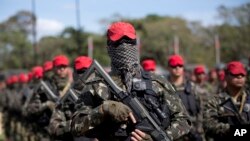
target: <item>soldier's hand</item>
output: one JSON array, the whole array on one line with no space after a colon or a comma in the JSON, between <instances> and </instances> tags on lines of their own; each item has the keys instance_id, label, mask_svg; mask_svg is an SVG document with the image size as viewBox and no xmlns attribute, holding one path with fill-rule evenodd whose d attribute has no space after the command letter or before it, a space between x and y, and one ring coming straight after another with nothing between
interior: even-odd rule
<instances>
[{"instance_id":1,"label":"soldier's hand","mask_svg":"<svg viewBox=\"0 0 250 141\"><path fill-rule=\"evenodd\" d=\"M101 107L102 108L101 110L105 116L106 113L106 115L110 115L114 120L118 122L127 121L131 114L131 109L126 105L120 102L113 101L111 100L107 100L106 102L105 100Z\"/></svg>"},{"instance_id":2,"label":"soldier's hand","mask_svg":"<svg viewBox=\"0 0 250 141\"><path fill-rule=\"evenodd\" d=\"M50 101L46 101L46 104L45 105L51 110L53 110L55 108L56 104L54 102Z\"/></svg>"},{"instance_id":3,"label":"soldier's hand","mask_svg":"<svg viewBox=\"0 0 250 141\"><path fill-rule=\"evenodd\" d=\"M131 138L132 141L153 141L153 140L150 135L147 134L143 132L138 129L135 129L131 134L132 137Z\"/></svg>"}]
</instances>

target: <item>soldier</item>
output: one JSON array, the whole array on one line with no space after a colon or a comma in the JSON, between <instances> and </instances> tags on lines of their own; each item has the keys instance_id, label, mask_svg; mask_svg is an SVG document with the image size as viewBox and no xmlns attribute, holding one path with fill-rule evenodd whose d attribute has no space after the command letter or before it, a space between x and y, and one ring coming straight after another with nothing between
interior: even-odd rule
<instances>
[{"instance_id":1,"label":"soldier","mask_svg":"<svg viewBox=\"0 0 250 141\"><path fill-rule=\"evenodd\" d=\"M19 136L19 140L22 141L27 141L26 135L27 135L25 127L27 125L23 124L25 123L25 115L23 115L23 107L25 103L27 96L26 98L26 93L30 92L29 91L28 84L28 75L24 73L20 73L19 76L19 89L21 90L19 90L16 102L17 107L19 115L18 117L17 130Z\"/></svg>"},{"instance_id":2,"label":"soldier","mask_svg":"<svg viewBox=\"0 0 250 141\"><path fill-rule=\"evenodd\" d=\"M18 130L17 129L18 125L18 121L20 117L20 113L19 111L20 105L19 96L18 92L20 91L18 79L18 75L13 75L11 76L12 86L10 90L10 93L8 95L8 110L10 114L10 117L9 117L11 121L10 125L11 131L10 129L11 134L10 135L13 140L19 140Z\"/></svg>"},{"instance_id":3,"label":"soldier","mask_svg":"<svg viewBox=\"0 0 250 141\"><path fill-rule=\"evenodd\" d=\"M167 107L161 110L166 114L166 118L161 118L161 124L170 139L172 140L176 139L189 132L190 127L184 106L179 98L176 94L171 84L163 78L150 73L147 78L144 78L146 72L141 68L138 55L138 50L136 46L136 35L134 27L130 23L124 22L114 22L109 28L107 34L107 46L108 53L111 59L111 70L110 74L116 84L128 92L134 91L143 104L143 99L148 96L152 98L144 88L142 96L135 89L134 84L136 80L146 81L150 83L146 88L152 90L154 96L156 96L154 103L160 100L167 105L156 105L159 106ZM88 91L92 93L93 104L86 104L86 107L78 110L72 118L71 129L74 134L79 135L85 135L90 137L94 137L101 141L104 140L123 140L127 138L132 141L145 140L152 140L151 136L138 129L134 129L132 126L137 122L130 108L126 105L120 102L118 102L116 98L108 88L105 83L99 82L93 85L94 91ZM133 123L127 123L129 119Z\"/></svg>"},{"instance_id":4,"label":"soldier","mask_svg":"<svg viewBox=\"0 0 250 141\"><path fill-rule=\"evenodd\" d=\"M69 60L66 56L62 55L59 55L53 58L53 67L54 74L52 78L53 82L52 82L55 88L53 89L57 90L59 95L57 96L62 97L64 95L69 88L71 84L71 81L69 75ZM70 75L72 75L71 73Z\"/></svg>"},{"instance_id":5,"label":"soldier","mask_svg":"<svg viewBox=\"0 0 250 141\"><path fill-rule=\"evenodd\" d=\"M41 66L37 66L32 68L33 78L32 82L33 84L33 92L30 96L30 98L27 98L29 102L28 102L26 110L27 112L27 117L28 119L31 123L32 128L31 139L33 141L39 140L43 140L47 141L51 139L48 138L50 138L47 130L47 125L48 127L50 117L52 113L53 107L54 109L54 104L52 101L48 100L48 98L42 89L36 85L39 85L43 77L43 69Z\"/></svg>"},{"instance_id":6,"label":"soldier","mask_svg":"<svg viewBox=\"0 0 250 141\"><path fill-rule=\"evenodd\" d=\"M203 65L199 65L194 68L194 72L196 79L196 81L195 82L198 87L198 92L200 95L203 101L204 104L207 100L209 96L209 95L214 94L215 94L215 91L213 87L207 82L206 77L205 67Z\"/></svg>"},{"instance_id":7,"label":"soldier","mask_svg":"<svg viewBox=\"0 0 250 141\"><path fill-rule=\"evenodd\" d=\"M26 93L28 93L28 75L24 73L20 73L19 76L19 90L17 98L15 103L18 108L17 107L18 111L19 114L17 120L18 118L17 127L17 134L19 139L17 140L23 141L27 141L27 132L25 120L25 115L23 113L23 107L27 97Z\"/></svg>"},{"instance_id":8,"label":"soldier","mask_svg":"<svg viewBox=\"0 0 250 141\"><path fill-rule=\"evenodd\" d=\"M219 84L217 92L218 93L222 92L225 88L227 84L225 80L225 71L224 70L220 70L217 72L219 79Z\"/></svg>"},{"instance_id":9,"label":"soldier","mask_svg":"<svg viewBox=\"0 0 250 141\"><path fill-rule=\"evenodd\" d=\"M208 83L211 85L212 89L212 93L217 93L218 92L219 80L218 75L216 71L216 69L211 69L208 74Z\"/></svg>"},{"instance_id":10,"label":"soldier","mask_svg":"<svg viewBox=\"0 0 250 141\"><path fill-rule=\"evenodd\" d=\"M44 79L50 82L52 82L52 78L54 74L53 69L53 62L51 61L46 61L43 65L44 75Z\"/></svg>"},{"instance_id":11,"label":"soldier","mask_svg":"<svg viewBox=\"0 0 250 141\"><path fill-rule=\"evenodd\" d=\"M242 63L237 61L233 61L228 63L225 72L225 79L227 83L225 90L217 95L212 96L206 104L204 115L204 128L208 134L214 137L214 141L220 140L224 140L231 135L231 136L234 134L230 134L230 127L237 125L250 124L250 115L249 104L250 104L248 91L244 88L246 80L246 71Z\"/></svg>"},{"instance_id":12,"label":"soldier","mask_svg":"<svg viewBox=\"0 0 250 141\"><path fill-rule=\"evenodd\" d=\"M72 113L74 113L76 104L71 102L73 101L67 100L62 103L60 103L58 104L53 112L50 122L49 128L50 132L50 135L54 137L55 139L63 141L73 141L74 139L76 140L87 141L87 139L86 138L76 139L76 137L74 138L70 131L70 126ZM79 84L78 74L79 75L80 75L91 65L92 61L92 59L88 57L84 56L80 56L76 58L74 62L74 75L75 73L74 79L74 83L73 88L75 88L77 92L77 94L80 94L84 86L80 86L84 84L82 83Z\"/></svg>"},{"instance_id":13,"label":"soldier","mask_svg":"<svg viewBox=\"0 0 250 141\"><path fill-rule=\"evenodd\" d=\"M197 92L197 86L191 81L186 78L184 72L184 61L181 55L173 55L168 58L168 67L169 75L168 80L175 86L177 93L177 94L181 99L188 112L188 114L193 125L191 130L188 135L183 136L180 140L201 141L202 139L203 130L202 125L202 109L201 104L202 102L200 96Z\"/></svg>"},{"instance_id":14,"label":"soldier","mask_svg":"<svg viewBox=\"0 0 250 141\"><path fill-rule=\"evenodd\" d=\"M11 117L9 104L10 100L11 91L13 88L13 83L11 77L12 76L8 76L6 80L6 89L5 89L1 98L1 103L3 115L3 121L4 133L6 140L10 140L11 136Z\"/></svg>"}]
</instances>

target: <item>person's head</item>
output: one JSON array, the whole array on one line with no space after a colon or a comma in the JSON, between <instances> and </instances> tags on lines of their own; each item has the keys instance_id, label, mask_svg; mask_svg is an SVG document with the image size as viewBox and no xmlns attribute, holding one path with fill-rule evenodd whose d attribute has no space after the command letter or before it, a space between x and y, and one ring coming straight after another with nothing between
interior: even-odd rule
<instances>
[{"instance_id":1,"label":"person's head","mask_svg":"<svg viewBox=\"0 0 250 141\"><path fill-rule=\"evenodd\" d=\"M139 68L139 62L138 49L136 45L136 32L134 28L130 23L124 22L115 22L110 25L110 26L107 31L107 47L108 53L111 59L111 67L112 71L121 71L126 70L133 71L135 67L136 68Z\"/></svg>"},{"instance_id":2,"label":"person's head","mask_svg":"<svg viewBox=\"0 0 250 141\"><path fill-rule=\"evenodd\" d=\"M192 73L194 73L196 78L196 82L200 83L198 82L203 82L206 80L206 76L205 67L203 65L199 65L194 68L194 72Z\"/></svg>"},{"instance_id":3,"label":"person's head","mask_svg":"<svg viewBox=\"0 0 250 141\"><path fill-rule=\"evenodd\" d=\"M156 68L156 61L153 59L144 59L141 63L142 66L145 71L155 72Z\"/></svg>"},{"instance_id":4,"label":"person's head","mask_svg":"<svg viewBox=\"0 0 250 141\"><path fill-rule=\"evenodd\" d=\"M170 76L177 77L185 76L184 75L184 61L182 57L183 56L177 55L171 55L168 59L168 70L170 74Z\"/></svg>"},{"instance_id":5,"label":"person's head","mask_svg":"<svg viewBox=\"0 0 250 141\"><path fill-rule=\"evenodd\" d=\"M217 73L218 75L218 80L221 81L225 81L225 70L221 70Z\"/></svg>"},{"instance_id":6,"label":"person's head","mask_svg":"<svg viewBox=\"0 0 250 141\"><path fill-rule=\"evenodd\" d=\"M54 74L53 71L53 62L51 61L47 61L43 64L44 76L46 79L52 78L53 74Z\"/></svg>"},{"instance_id":7,"label":"person's head","mask_svg":"<svg viewBox=\"0 0 250 141\"><path fill-rule=\"evenodd\" d=\"M29 79L27 74L23 73L20 73L19 76L19 82L20 84L24 84L28 83Z\"/></svg>"},{"instance_id":8,"label":"person's head","mask_svg":"<svg viewBox=\"0 0 250 141\"><path fill-rule=\"evenodd\" d=\"M209 76L209 81L214 81L218 80L218 75L216 71L216 69L211 69L208 74L209 75L208 78Z\"/></svg>"},{"instance_id":9,"label":"person's head","mask_svg":"<svg viewBox=\"0 0 250 141\"><path fill-rule=\"evenodd\" d=\"M90 58L86 56L80 56L76 58L75 57L74 64L74 70L73 74L74 86L73 84L74 89L81 90L83 87L84 89L84 84L82 82L79 78L83 75L84 75L85 71L91 66L93 60Z\"/></svg>"},{"instance_id":10,"label":"person's head","mask_svg":"<svg viewBox=\"0 0 250 141\"><path fill-rule=\"evenodd\" d=\"M11 84L13 85L17 85L19 81L18 76L19 75L12 75L11 78Z\"/></svg>"},{"instance_id":11,"label":"person's head","mask_svg":"<svg viewBox=\"0 0 250 141\"><path fill-rule=\"evenodd\" d=\"M69 61L67 57L63 55L59 55L53 58L53 67L55 68L53 68L55 75L56 75L60 78L64 78L68 77L68 71Z\"/></svg>"},{"instance_id":12,"label":"person's head","mask_svg":"<svg viewBox=\"0 0 250 141\"><path fill-rule=\"evenodd\" d=\"M45 61L43 65L44 73L45 73L49 71L52 71L53 69L53 62L51 61L46 61L46 63Z\"/></svg>"},{"instance_id":13,"label":"person's head","mask_svg":"<svg viewBox=\"0 0 250 141\"><path fill-rule=\"evenodd\" d=\"M29 73L28 71L28 82L31 82L33 78L33 74L31 70Z\"/></svg>"},{"instance_id":14,"label":"person's head","mask_svg":"<svg viewBox=\"0 0 250 141\"><path fill-rule=\"evenodd\" d=\"M12 85L11 78L10 76L6 78L5 82L7 87L10 87Z\"/></svg>"},{"instance_id":15,"label":"person's head","mask_svg":"<svg viewBox=\"0 0 250 141\"><path fill-rule=\"evenodd\" d=\"M73 72L74 76L74 80L76 80L76 79L79 75L84 74L85 71L90 67L92 63L92 59L86 56L80 56L76 58L75 57L74 64L74 74Z\"/></svg>"},{"instance_id":16,"label":"person's head","mask_svg":"<svg viewBox=\"0 0 250 141\"><path fill-rule=\"evenodd\" d=\"M226 67L225 74L225 79L227 83L227 86L230 87L234 87L241 88L245 85L246 79L246 74L247 74L244 66L241 62L237 61L231 61L233 62L229 62Z\"/></svg>"},{"instance_id":17,"label":"person's head","mask_svg":"<svg viewBox=\"0 0 250 141\"><path fill-rule=\"evenodd\" d=\"M38 80L43 78L43 68L40 66L36 66L32 68L32 77L34 80Z\"/></svg>"}]
</instances>

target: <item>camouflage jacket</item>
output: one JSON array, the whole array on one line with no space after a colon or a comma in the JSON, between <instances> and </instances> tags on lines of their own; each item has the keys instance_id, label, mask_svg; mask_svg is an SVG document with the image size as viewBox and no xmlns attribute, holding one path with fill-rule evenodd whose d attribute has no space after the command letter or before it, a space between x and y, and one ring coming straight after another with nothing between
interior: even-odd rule
<instances>
[{"instance_id":1,"label":"camouflage jacket","mask_svg":"<svg viewBox=\"0 0 250 141\"><path fill-rule=\"evenodd\" d=\"M71 127L70 128L71 121L71 117L74 112L75 112L76 108L82 107L80 106L83 104L79 103L74 103L71 101L67 99L66 100L60 103L57 103L50 120L49 128L49 132L52 137L56 139L67 140L73 140L73 136L70 131ZM71 88L79 98L81 93L84 93L90 89L90 86L86 85L85 85L78 79L73 82L71 86Z\"/></svg>"},{"instance_id":2,"label":"camouflage jacket","mask_svg":"<svg viewBox=\"0 0 250 141\"><path fill-rule=\"evenodd\" d=\"M188 114L190 119L192 123L192 131L194 132L198 132L196 131L202 132L203 113L202 113L204 108L202 99L201 95L198 90L198 86L194 83L191 81L185 80L183 84L179 86L175 86L177 93L181 99L189 114Z\"/></svg>"},{"instance_id":3,"label":"camouflage jacket","mask_svg":"<svg viewBox=\"0 0 250 141\"><path fill-rule=\"evenodd\" d=\"M52 137L57 139L72 140L73 138L73 137L70 132L70 125L71 121L68 116L70 116L71 115L66 115L65 112L72 112L68 110L66 111L64 110L67 110L63 108L63 105L57 105L55 109L54 108L53 113L50 120L49 129L49 133Z\"/></svg>"},{"instance_id":4,"label":"camouflage jacket","mask_svg":"<svg viewBox=\"0 0 250 141\"><path fill-rule=\"evenodd\" d=\"M209 100L208 101L205 105L204 118L204 128L207 133L213 136L225 136L230 130L230 125L249 124L250 124L249 117L250 119L250 112L246 110L244 107L240 113L240 106L245 107L245 105L250 103L245 102L241 103L241 102L234 102L229 94L225 91L218 94L219 95L210 96ZM240 100L241 101L244 96L245 98L249 95L245 92L247 91L243 91Z\"/></svg>"},{"instance_id":5,"label":"camouflage jacket","mask_svg":"<svg viewBox=\"0 0 250 141\"><path fill-rule=\"evenodd\" d=\"M112 125L106 124L103 124L108 121L103 117L103 115L99 113L99 105L102 104L102 100L115 100L110 91L105 84L101 81L94 81L96 82L92 85L92 89L88 93L89 97L88 100L89 102L75 113L72 118L71 129L72 133L78 136L83 135L88 135L89 132L94 131L97 127L102 130L97 133L108 133L105 131L110 130L106 127L108 126L112 128ZM170 124L167 128L166 131L168 135L171 139L176 139L189 132L190 128L190 123L188 119L187 112L183 104L178 96L174 93L172 93L174 89L170 83L165 79L156 75L152 74L152 88L158 95L163 97L167 104L170 110L171 115L170 116ZM120 76L116 75L111 72L110 74L115 83L122 89L126 90L125 86L122 82ZM119 140L114 137L110 136L109 140ZM104 138L99 138L95 135L89 137L97 137L99 140Z\"/></svg>"}]
</instances>

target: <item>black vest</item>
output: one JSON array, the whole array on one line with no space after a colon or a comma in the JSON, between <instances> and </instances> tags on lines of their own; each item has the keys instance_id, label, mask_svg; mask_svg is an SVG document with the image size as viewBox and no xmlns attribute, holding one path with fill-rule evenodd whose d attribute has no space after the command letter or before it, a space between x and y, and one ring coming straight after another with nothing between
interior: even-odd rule
<instances>
[{"instance_id":1,"label":"black vest","mask_svg":"<svg viewBox=\"0 0 250 141\"><path fill-rule=\"evenodd\" d=\"M178 90L177 88L177 93L178 95L182 101L190 116L197 116L197 115L200 111L200 102L198 101L197 100L195 96L192 92L192 85L190 81L185 81L184 85L184 89L182 90Z\"/></svg>"}]
</instances>

